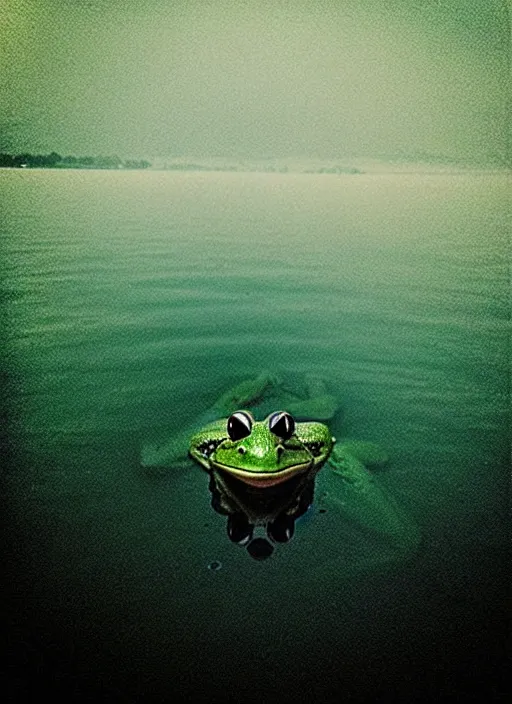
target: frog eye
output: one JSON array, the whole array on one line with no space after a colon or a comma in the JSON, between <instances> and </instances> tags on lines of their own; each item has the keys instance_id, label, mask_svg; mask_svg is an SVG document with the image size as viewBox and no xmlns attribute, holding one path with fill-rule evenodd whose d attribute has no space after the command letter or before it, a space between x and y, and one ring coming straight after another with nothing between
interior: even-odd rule
<instances>
[{"instance_id":1,"label":"frog eye","mask_svg":"<svg viewBox=\"0 0 512 704\"><path fill-rule=\"evenodd\" d=\"M252 417L247 413L243 411L237 411L230 416L227 422L227 430L229 437L233 442L249 436L252 430Z\"/></svg>"},{"instance_id":2,"label":"frog eye","mask_svg":"<svg viewBox=\"0 0 512 704\"><path fill-rule=\"evenodd\" d=\"M272 433L284 440L289 439L293 434L295 430L295 422L293 418L289 413L282 411L271 414L269 421L269 428Z\"/></svg>"}]
</instances>

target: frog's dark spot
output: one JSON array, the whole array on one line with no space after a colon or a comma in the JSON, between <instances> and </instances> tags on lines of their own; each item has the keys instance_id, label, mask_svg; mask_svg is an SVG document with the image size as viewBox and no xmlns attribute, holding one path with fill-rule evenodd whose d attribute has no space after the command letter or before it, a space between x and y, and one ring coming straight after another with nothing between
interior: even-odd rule
<instances>
[{"instance_id":1,"label":"frog's dark spot","mask_svg":"<svg viewBox=\"0 0 512 704\"><path fill-rule=\"evenodd\" d=\"M318 457L322 452L324 447L324 443L320 441L316 442L310 442L306 443L306 445L308 449L314 457Z\"/></svg>"},{"instance_id":2,"label":"frog's dark spot","mask_svg":"<svg viewBox=\"0 0 512 704\"><path fill-rule=\"evenodd\" d=\"M242 455L245 454L246 450L245 448L241 446L241 447L238 448L238 453Z\"/></svg>"},{"instance_id":3,"label":"frog's dark spot","mask_svg":"<svg viewBox=\"0 0 512 704\"><path fill-rule=\"evenodd\" d=\"M223 439L216 440L209 440L202 443L197 448L200 454L205 458L209 458L216 449L223 441Z\"/></svg>"},{"instance_id":4,"label":"frog's dark spot","mask_svg":"<svg viewBox=\"0 0 512 704\"><path fill-rule=\"evenodd\" d=\"M324 508L320 508L322 509L319 509L319 513L325 513L328 511Z\"/></svg>"}]
</instances>

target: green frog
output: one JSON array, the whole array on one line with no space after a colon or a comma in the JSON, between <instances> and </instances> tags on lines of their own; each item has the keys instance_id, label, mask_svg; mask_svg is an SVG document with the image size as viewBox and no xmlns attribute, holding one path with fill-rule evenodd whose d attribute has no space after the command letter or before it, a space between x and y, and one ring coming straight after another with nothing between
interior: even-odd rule
<instances>
[{"instance_id":1,"label":"green frog","mask_svg":"<svg viewBox=\"0 0 512 704\"><path fill-rule=\"evenodd\" d=\"M319 511L336 511L346 521L391 543L395 553L410 554L419 542L419 531L390 495L381 487L372 470L387 463L387 455L377 444L356 440L336 441L328 426L340 409L335 397L328 393L325 383L317 378L286 378L264 373L253 379L245 380L222 395L203 417L204 425L186 432L160 448L145 450L146 465L175 465L183 462L184 446L188 441L188 454L209 473L212 504L216 511L228 515L228 534L234 543L252 539L254 527L264 526L273 542L286 542L293 534L293 522L313 505L316 475L324 465L329 472L315 501Z\"/></svg>"}]
</instances>

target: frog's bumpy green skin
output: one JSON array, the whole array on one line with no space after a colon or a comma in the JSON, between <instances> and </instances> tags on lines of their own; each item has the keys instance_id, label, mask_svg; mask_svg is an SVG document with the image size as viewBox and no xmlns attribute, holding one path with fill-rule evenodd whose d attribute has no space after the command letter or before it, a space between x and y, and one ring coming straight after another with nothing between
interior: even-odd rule
<instances>
[{"instance_id":1,"label":"frog's bumpy green skin","mask_svg":"<svg viewBox=\"0 0 512 704\"><path fill-rule=\"evenodd\" d=\"M332 450L334 441L326 425L317 422L297 423L293 434L286 438L279 437L271 430L270 421L274 414L262 421L251 421L250 433L239 439L231 439L227 432L228 418L208 425L192 437L190 445L190 455L206 469L221 469L237 476L242 480L283 480L297 473L301 473L320 466L327 458ZM249 414L244 411L243 416L250 418Z\"/></svg>"}]
</instances>

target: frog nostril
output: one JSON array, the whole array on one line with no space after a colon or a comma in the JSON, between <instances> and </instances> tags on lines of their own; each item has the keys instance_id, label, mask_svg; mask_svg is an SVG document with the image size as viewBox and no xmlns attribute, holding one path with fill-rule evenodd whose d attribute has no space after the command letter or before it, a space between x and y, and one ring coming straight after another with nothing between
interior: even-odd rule
<instances>
[{"instance_id":1,"label":"frog nostril","mask_svg":"<svg viewBox=\"0 0 512 704\"><path fill-rule=\"evenodd\" d=\"M245 455L246 449L243 447L239 447L238 450L239 454L243 455L244 453Z\"/></svg>"}]
</instances>

